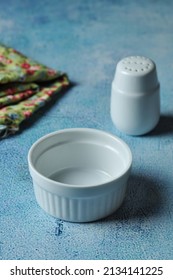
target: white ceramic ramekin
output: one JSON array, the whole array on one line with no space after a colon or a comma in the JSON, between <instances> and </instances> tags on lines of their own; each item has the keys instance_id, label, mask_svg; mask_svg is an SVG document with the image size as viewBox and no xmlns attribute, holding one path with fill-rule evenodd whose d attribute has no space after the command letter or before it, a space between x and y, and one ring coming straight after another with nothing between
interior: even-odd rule
<instances>
[{"instance_id":1,"label":"white ceramic ramekin","mask_svg":"<svg viewBox=\"0 0 173 280\"><path fill-rule=\"evenodd\" d=\"M47 135L38 140L31 148L28 155L29 170L33 180L35 194L38 204L49 214L62 219L73 222L87 222L97 220L110 214L116 210L121 204L124 198L132 162L132 156L129 147L120 139L106 132L99 130L87 128L73 128L58 131Z\"/></svg>"},{"instance_id":2,"label":"white ceramic ramekin","mask_svg":"<svg viewBox=\"0 0 173 280\"><path fill-rule=\"evenodd\" d=\"M160 116L160 87L159 82L157 76L156 66L154 62L150 59L142 56L131 56L125 58L118 62L115 73L114 79L112 83L111 102L111 116L114 123L117 128L123 132L132 135L140 135L145 134L152 130L157 124L159 120Z\"/></svg>"}]
</instances>

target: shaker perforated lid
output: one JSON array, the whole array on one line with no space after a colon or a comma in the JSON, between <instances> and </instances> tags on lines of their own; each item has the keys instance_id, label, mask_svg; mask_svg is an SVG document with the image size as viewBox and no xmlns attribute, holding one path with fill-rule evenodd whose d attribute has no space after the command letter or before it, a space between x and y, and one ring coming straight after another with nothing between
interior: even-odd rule
<instances>
[{"instance_id":1,"label":"shaker perforated lid","mask_svg":"<svg viewBox=\"0 0 173 280\"><path fill-rule=\"evenodd\" d=\"M118 62L116 69L116 73L115 77L113 81L113 86L114 86L123 92L131 94L132 93L142 93L140 94L149 93L146 91L151 91L158 87L159 85L156 69L155 63L150 59L143 56L130 56L125 58Z\"/></svg>"}]
</instances>

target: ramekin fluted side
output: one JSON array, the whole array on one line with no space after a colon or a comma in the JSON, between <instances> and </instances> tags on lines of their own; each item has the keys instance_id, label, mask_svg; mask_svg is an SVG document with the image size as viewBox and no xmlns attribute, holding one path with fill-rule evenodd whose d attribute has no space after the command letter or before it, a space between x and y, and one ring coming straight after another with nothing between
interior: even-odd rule
<instances>
[{"instance_id":1,"label":"ramekin fluted side","mask_svg":"<svg viewBox=\"0 0 173 280\"><path fill-rule=\"evenodd\" d=\"M123 200L126 189L126 186L122 187L117 190L110 192L97 196L85 198L76 198L61 196L50 192L42 188L34 182L34 190L37 201L41 208L45 210L49 214L53 216L67 221L76 222L85 222L97 220L107 216L114 212L121 204Z\"/></svg>"}]
</instances>

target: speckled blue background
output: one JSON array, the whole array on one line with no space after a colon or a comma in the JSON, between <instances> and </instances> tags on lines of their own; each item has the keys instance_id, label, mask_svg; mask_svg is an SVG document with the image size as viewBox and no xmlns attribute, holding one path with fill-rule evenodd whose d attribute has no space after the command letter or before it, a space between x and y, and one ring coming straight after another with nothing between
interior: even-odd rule
<instances>
[{"instance_id":1,"label":"speckled blue background","mask_svg":"<svg viewBox=\"0 0 173 280\"><path fill-rule=\"evenodd\" d=\"M173 1L145 1L77 0L34 0L7 0L0 3L0 41L21 51L31 57L54 68L67 72L70 78L76 85L45 109L38 112L33 119L23 125L21 132L16 135L0 141L0 259L173 259L173 15ZM114 214L103 220L94 223L76 224L65 222L51 217L38 207L36 202L27 163L27 153L33 142L42 136L50 132L69 127L89 127L101 129L108 131L120 137L127 142L132 151L134 159L132 173L129 182L127 195L121 208ZM160 122L156 129L147 136L139 137L126 136L114 127L110 118L110 101L111 83L114 75L116 63L125 56L138 54L152 58L156 62L161 88L161 117Z\"/></svg>"}]
</instances>

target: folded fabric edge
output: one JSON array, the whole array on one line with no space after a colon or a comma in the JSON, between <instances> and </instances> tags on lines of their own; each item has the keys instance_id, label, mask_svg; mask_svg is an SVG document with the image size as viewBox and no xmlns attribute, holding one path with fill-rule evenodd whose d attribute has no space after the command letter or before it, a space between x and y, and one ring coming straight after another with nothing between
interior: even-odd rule
<instances>
[{"instance_id":1,"label":"folded fabric edge","mask_svg":"<svg viewBox=\"0 0 173 280\"><path fill-rule=\"evenodd\" d=\"M0 43L0 69L1 67L0 76L0 84L4 85L10 83L21 82L19 83L28 82L48 81L59 77L63 74L61 71L48 67L32 58L27 56L21 52L13 48Z\"/></svg>"},{"instance_id":2,"label":"folded fabric edge","mask_svg":"<svg viewBox=\"0 0 173 280\"><path fill-rule=\"evenodd\" d=\"M7 133L7 126L5 125L0 125L0 136L1 138L5 137L6 133Z\"/></svg>"},{"instance_id":3,"label":"folded fabric edge","mask_svg":"<svg viewBox=\"0 0 173 280\"><path fill-rule=\"evenodd\" d=\"M22 123L27 119L29 119L29 116L25 118L21 118L20 122L16 124L12 123L11 125L8 124L4 124L0 123L0 139L5 138L10 135L13 134L15 134L18 130L19 132L20 124ZM64 73L61 77L61 81L58 82L58 88L55 89L54 93L58 92L70 86L71 84L67 75L67 74ZM39 110L42 106L38 107L35 107L35 108L33 112L34 113ZM46 102L46 103L51 100L51 96L48 96ZM12 107L14 106L16 105L12 105ZM7 118L8 120L8 116L6 116ZM22 103L26 101L21 102ZM9 107L11 107L10 105ZM19 103L20 105L20 102Z\"/></svg>"}]
</instances>

